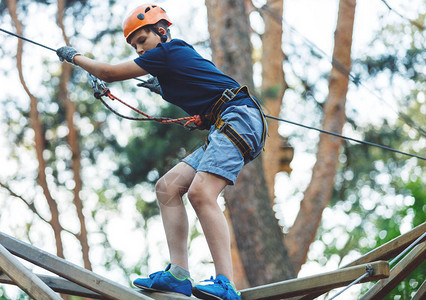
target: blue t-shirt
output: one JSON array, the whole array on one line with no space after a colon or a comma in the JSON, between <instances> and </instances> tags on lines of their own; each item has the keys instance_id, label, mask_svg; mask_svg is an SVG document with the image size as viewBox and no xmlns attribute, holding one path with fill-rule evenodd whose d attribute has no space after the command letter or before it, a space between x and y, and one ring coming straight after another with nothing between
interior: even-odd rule
<instances>
[{"instance_id":1,"label":"blue t-shirt","mask_svg":"<svg viewBox=\"0 0 426 300\"><path fill-rule=\"evenodd\" d=\"M212 62L202 57L193 47L182 40L174 39L166 43L159 43L156 48L151 49L134 60L138 65L152 75L158 78L162 91L162 95L165 100L181 108L190 115L203 114L208 113L211 106L220 97L224 90L241 86L234 79L218 70ZM226 103L223 109L230 105L247 105L254 108L255 106L251 99L243 93L239 93L230 103Z\"/></svg>"}]
</instances>

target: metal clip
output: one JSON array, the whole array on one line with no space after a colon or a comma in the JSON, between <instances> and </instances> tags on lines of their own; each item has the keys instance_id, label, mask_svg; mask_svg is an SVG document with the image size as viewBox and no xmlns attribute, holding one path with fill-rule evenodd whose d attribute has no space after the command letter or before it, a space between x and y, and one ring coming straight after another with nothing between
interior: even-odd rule
<instances>
[{"instance_id":1,"label":"metal clip","mask_svg":"<svg viewBox=\"0 0 426 300\"><path fill-rule=\"evenodd\" d=\"M223 122L219 128L218 127L218 132L221 133L224 131L229 124L227 122L223 121Z\"/></svg>"},{"instance_id":2,"label":"metal clip","mask_svg":"<svg viewBox=\"0 0 426 300\"><path fill-rule=\"evenodd\" d=\"M366 271L368 274L370 276L374 275L374 270L371 264L367 264L366 267Z\"/></svg>"},{"instance_id":3,"label":"metal clip","mask_svg":"<svg viewBox=\"0 0 426 300\"><path fill-rule=\"evenodd\" d=\"M235 96L235 93L231 92L233 91L229 89L227 89L223 92L222 96L223 96L228 100L225 102L228 102L232 100Z\"/></svg>"},{"instance_id":4,"label":"metal clip","mask_svg":"<svg viewBox=\"0 0 426 300\"><path fill-rule=\"evenodd\" d=\"M89 80L93 90L95 91L93 92L101 92L106 89L106 87L105 83L101 80L97 78L89 73L87 73L87 76Z\"/></svg>"}]
</instances>

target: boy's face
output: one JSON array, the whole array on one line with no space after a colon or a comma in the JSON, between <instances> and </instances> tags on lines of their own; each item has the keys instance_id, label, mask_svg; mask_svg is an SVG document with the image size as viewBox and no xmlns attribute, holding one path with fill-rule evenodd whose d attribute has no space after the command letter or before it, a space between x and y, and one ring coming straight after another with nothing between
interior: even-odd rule
<instances>
[{"instance_id":1,"label":"boy's face","mask_svg":"<svg viewBox=\"0 0 426 300\"><path fill-rule=\"evenodd\" d=\"M146 30L142 28L134 33L131 37L130 40L130 44L136 51L139 56L144 54L147 51L156 47L161 41L160 37L152 31L147 32Z\"/></svg>"}]
</instances>

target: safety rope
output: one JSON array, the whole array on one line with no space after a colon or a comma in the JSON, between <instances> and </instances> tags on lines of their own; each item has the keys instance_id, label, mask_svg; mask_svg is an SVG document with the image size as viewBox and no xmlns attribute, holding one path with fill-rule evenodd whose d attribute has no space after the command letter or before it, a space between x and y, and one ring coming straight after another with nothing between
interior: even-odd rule
<instances>
[{"instance_id":1,"label":"safety rope","mask_svg":"<svg viewBox=\"0 0 426 300\"><path fill-rule=\"evenodd\" d=\"M374 274L374 270L370 264L366 265L366 273L361 276L357 279L352 282L342 290L331 298L328 300L330 300L334 299L340 295L348 289L359 282L365 278L366 278L373 275Z\"/></svg>"},{"instance_id":2,"label":"safety rope","mask_svg":"<svg viewBox=\"0 0 426 300\"><path fill-rule=\"evenodd\" d=\"M164 124L178 124L190 129L195 129L202 125L201 119L198 115L176 119L160 117L153 117L133 107L111 94L108 88L98 79L92 75L89 74L92 78L92 87L95 91L95 97L99 99L107 108L115 114L125 119L141 121L153 121ZM268 118L288 123L305 128L314 130L359 143L377 147L404 155L421 159L426 161L426 157L424 157L394 149L389 147L373 143L344 136L339 134L294 122L271 116L265 115L266 118ZM103 96L107 96L112 100L117 100L138 113L143 115L145 118L135 118L122 115L110 107L102 98ZM1 31L49 50L56 52L56 50L52 48L24 37L1 28L0 31ZM136 78L136 80L143 81L143 80ZM97 86L93 85L95 82ZM95 79L99 81L98 83Z\"/></svg>"},{"instance_id":3,"label":"safety rope","mask_svg":"<svg viewBox=\"0 0 426 300\"><path fill-rule=\"evenodd\" d=\"M137 121L153 121L164 124L175 124L183 126L191 130L196 129L201 125L201 120L199 115L192 116L179 118L154 117L136 108L117 97L111 93L109 88L105 84L105 83L89 73L87 73L87 76L94 92L94 97L100 100L103 104L106 107L112 112L117 115L125 119ZM121 114L108 105L102 97L105 96L112 100L116 100L129 108L134 111L143 116L139 118L126 116ZM190 124L196 124L194 126Z\"/></svg>"},{"instance_id":4,"label":"safety rope","mask_svg":"<svg viewBox=\"0 0 426 300\"><path fill-rule=\"evenodd\" d=\"M270 6L266 4L258 9L264 11L273 17L275 21L286 24L287 27L301 37L304 43L312 50L316 50L319 55L323 58L327 58L332 65L341 72L345 75L357 86L361 86L376 98L384 103L392 110L396 113L401 120L412 128L419 132L422 136L426 136L426 130L417 124L408 116L395 108L387 101L380 95L374 90L369 87L363 82L358 74L355 74L335 58L331 56L309 39L298 31L295 27L290 24L281 16L274 11Z\"/></svg>"},{"instance_id":5,"label":"safety rope","mask_svg":"<svg viewBox=\"0 0 426 300\"><path fill-rule=\"evenodd\" d=\"M347 286L342 290L331 298L328 300L332 300L334 299L340 295L345 291L365 278L373 275L374 271L371 265L369 264L367 265L366 266L366 273L361 276L357 279ZM391 266L407 253L420 242L426 237L426 233L424 233L419 237L403 251L396 257L391 261L389 262L389 266Z\"/></svg>"},{"instance_id":6,"label":"safety rope","mask_svg":"<svg viewBox=\"0 0 426 300\"><path fill-rule=\"evenodd\" d=\"M294 122L280 118L268 115L265 115L265 117L279 121L284 122L291 124L308 129L313 130L319 131L319 132L331 135L342 138L343 139L348 140L362 144L363 144L380 148L386 150L405 155L418 158L426 161L426 157L424 157L414 154L409 153L394 149L389 147L374 143L349 137L333 132L317 128Z\"/></svg>"}]
</instances>

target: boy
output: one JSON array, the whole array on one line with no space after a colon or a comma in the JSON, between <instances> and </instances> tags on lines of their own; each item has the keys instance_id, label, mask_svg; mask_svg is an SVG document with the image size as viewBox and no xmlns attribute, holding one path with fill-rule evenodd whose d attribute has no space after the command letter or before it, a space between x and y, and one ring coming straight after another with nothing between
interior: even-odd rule
<instances>
[{"instance_id":1,"label":"boy","mask_svg":"<svg viewBox=\"0 0 426 300\"><path fill-rule=\"evenodd\" d=\"M251 97L247 89L239 85L235 80L219 71L213 63L201 57L190 45L179 39L171 39L169 29L171 23L163 8L153 4L138 6L124 21L123 30L126 40L136 51L139 57L132 61L114 65L98 62L83 56L72 47L62 47L56 51L60 59L79 66L100 79L109 82L129 79L148 74L155 76L158 80L162 97L167 101L178 106L191 115L200 115L200 120L196 124L210 130L207 143L190 155L164 175L156 184L156 190L170 255L170 263L165 271L153 273L147 278L138 278L133 283L142 289L181 293L189 296L193 294L201 299L240 299L240 293L236 291L232 281L233 277L228 224L217 202L217 198L226 185L235 183L237 176L244 165L252 160L261 152L266 134L266 123L257 100ZM211 284L194 286L188 268L187 240L188 236L188 221L182 198L185 192L199 219L214 262L216 278L208 280ZM151 89L156 80L149 80L144 86Z\"/></svg>"}]
</instances>

